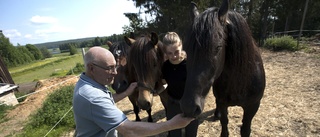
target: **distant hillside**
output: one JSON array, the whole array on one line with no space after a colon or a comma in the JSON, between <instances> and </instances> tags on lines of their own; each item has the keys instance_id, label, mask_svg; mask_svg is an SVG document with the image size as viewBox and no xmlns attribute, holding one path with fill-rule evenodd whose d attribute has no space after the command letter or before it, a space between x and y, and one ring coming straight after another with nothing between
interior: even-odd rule
<instances>
[{"instance_id":1,"label":"distant hillside","mask_svg":"<svg viewBox=\"0 0 320 137\"><path fill-rule=\"evenodd\" d=\"M66 43L81 43L81 42L94 40L97 37L90 37L88 38L83 38L75 39L67 40L52 42L42 43L38 44L34 44L37 48L46 47L47 49L58 48L59 48L59 45Z\"/></svg>"}]
</instances>

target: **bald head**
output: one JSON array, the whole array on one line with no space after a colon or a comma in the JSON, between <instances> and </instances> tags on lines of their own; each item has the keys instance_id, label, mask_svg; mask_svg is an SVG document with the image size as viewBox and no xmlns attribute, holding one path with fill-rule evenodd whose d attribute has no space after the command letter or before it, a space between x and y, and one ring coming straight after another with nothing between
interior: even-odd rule
<instances>
[{"instance_id":1,"label":"bald head","mask_svg":"<svg viewBox=\"0 0 320 137\"><path fill-rule=\"evenodd\" d=\"M91 63L104 64L106 63L106 65L111 64L115 62L115 59L112 53L108 50L104 48L100 47L94 47L90 48L87 52L84 57L84 62L87 69L87 65Z\"/></svg>"}]
</instances>

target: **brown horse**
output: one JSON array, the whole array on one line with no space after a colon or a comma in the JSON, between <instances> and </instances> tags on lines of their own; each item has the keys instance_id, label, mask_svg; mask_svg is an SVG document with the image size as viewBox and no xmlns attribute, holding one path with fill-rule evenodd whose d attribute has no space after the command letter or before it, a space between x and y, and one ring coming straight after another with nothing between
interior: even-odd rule
<instances>
[{"instance_id":1,"label":"brown horse","mask_svg":"<svg viewBox=\"0 0 320 137\"><path fill-rule=\"evenodd\" d=\"M250 136L252 120L259 108L261 99L262 99L265 87L265 74L262 60L258 49L252 37L251 32L245 19L238 13L228 10L228 0L225 0L220 8L211 7L199 14L196 4L192 2L191 16L193 17L192 24L189 29L188 35L183 44L188 56L187 67L187 77L184 94L180 102L183 113L188 117L197 117L203 110L206 95L207 95L211 86L213 89L213 93L216 98L216 104L215 117L219 119L222 127L221 136L228 136L228 106L240 106L244 110L241 129L241 136L246 137Z\"/></svg>"},{"instance_id":2,"label":"brown horse","mask_svg":"<svg viewBox=\"0 0 320 137\"><path fill-rule=\"evenodd\" d=\"M151 36L147 35L143 35L135 39L131 36L131 38L125 37L126 44L112 45L110 49L111 51L119 62L120 66L118 70L118 74L115 78L112 87L118 92L122 92L128 87L131 82L138 81L138 86L137 90L133 94L129 96L129 99L133 105L136 117L136 121L141 121L141 120L138 114L141 109L146 110L148 114L148 121L152 122L153 120L151 115L153 99L154 94L159 92L162 88L161 77L161 67L164 61L164 55L162 49L162 45L158 38L157 34L151 32ZM167 98L165 90L160 94L161 101L165 108L165 103ZM116 53L120 54L123 53L119 57Z\"/></svg>"}]
</instances>

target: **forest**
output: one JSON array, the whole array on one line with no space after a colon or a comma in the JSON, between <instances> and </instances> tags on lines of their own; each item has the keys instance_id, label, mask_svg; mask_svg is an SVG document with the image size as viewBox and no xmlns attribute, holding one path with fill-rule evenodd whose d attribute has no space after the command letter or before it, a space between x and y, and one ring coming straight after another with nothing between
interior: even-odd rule
<instances>
[{"instance_id":1,"label":"forest","mask_svg":"<svg viewBox=\"0 0 320 137\"><path fill-rule=\"evenodd\" d=\"M259 44L261 46L266 38L273 36L284 35L284 34L296 37L299 33L302 22L304 10L306 10L305 15L304 24L302 28L303 30L302 36L308 37L320 32L320 17L318 13L320 12L320 0L233 0L229 0L231 9L240 13L245 17L252 31L253 36ZM128 34L130 32L134 32L155 31L161 36L169 31L174 31L179 33L183 37L186 26L190 23L189 14L189 8L191 1L187 0L160 1L158 0L131 0L135 2L135 6L140 9L140 13L124 13L126 17L130 19L130 25L124 27L124 31ZM202 11L211 6L220 7L222 0L194 0L201 12ZM143 12L148 17L142 17Z\"/></svg>"},{"instance_id":2,"label":"forest","mask_svg":"<svg viewBox=\"0 0 320 137\"><path fill-rule=\"evenodd\" d=\"M0 54L7 66L12 67L28 63L33 61L51 57L51 56L47 49L59 48L61 52L66 52L70 51L70 48L79 48L105 45L107 41L115 42L122 40L124 35L130 36L129 35L132 31L137 35L141 33L151 32L152 31L157 33L161 39L166 32L171 31L176 31L183 39L186 28L190 23L189 12L190 0L177 0L169 1L147 0L132 0L139 11L138 13L123 13L129 20L130 24L123 27L123 34L110 36L81 39L44 43L32 45L32 44L13 46L8 39L1 32L0 37ZM251 29L252 34L259 46L262 46L267 38L277 36L289 35L295 38L306 37L310 37L320 32L320 0L241 0L237 1L233 0L230 4L230 9L241 13L246 19ZM222 1L223 0L194 0L200 11L213 6L219 7Z\"/></svg>"}]
</instances>

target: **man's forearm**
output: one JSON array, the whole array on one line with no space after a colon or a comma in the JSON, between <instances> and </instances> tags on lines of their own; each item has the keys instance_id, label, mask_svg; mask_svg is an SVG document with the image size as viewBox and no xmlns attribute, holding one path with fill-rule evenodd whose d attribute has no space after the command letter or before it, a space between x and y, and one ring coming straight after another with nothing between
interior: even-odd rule
<instances>
[{"instance_id":1,"label":"man's forearm","mask_svg":"<svg viewBox=\"0 0 320 137\"><path fill-rule=\"evenodd\" d=\"M174 127L173 124L169 123L172 121L168 121L156 123L140 122L135 122L127 121L123 123L125 125L121 125L125 127L121 132L121 128L119 131L123 136L128 137L135 137L150 136L155 135L168 131L175 129L177 129L177 127Z\"/></svg>"},{"instance_id":2,"label":"man's forearm","mask_svg":"<svg viewBox=\"0 0 320 137\"><path fill-rule=\"evenodd\" d=\"M120 93L118 94L119 93L113 94L113 98L115 102L117 102L128 96L129 95L125 92Z\"/></svg>"}]
</instances>

